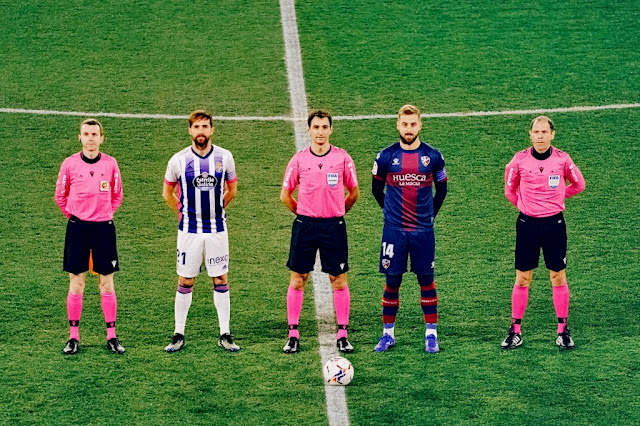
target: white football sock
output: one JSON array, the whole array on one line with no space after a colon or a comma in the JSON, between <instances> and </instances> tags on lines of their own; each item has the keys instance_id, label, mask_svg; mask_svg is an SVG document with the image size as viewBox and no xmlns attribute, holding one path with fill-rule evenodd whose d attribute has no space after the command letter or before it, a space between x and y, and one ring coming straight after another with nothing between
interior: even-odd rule
<instances>
[{"instance_id":1,"label":"white football sock","mask_svg":"<svg viewBox=\"0 0 640 426\"><path fill-rule=\"evenodd\" d=\"M175 305L175 329L174 333L178 333L184 335L185 327L189 309L192 302L192 293L190 292L185 294L185 293L176 292Z\"/></svg>"},{"instance_id":2,"label":"white football sock","mask_svg":"<svg viewBox=\"0 0 640 426\"><path fill-rule=\"evenodd\" d=\"M220 330L220 335L230 333L230 298L229 291L221 292L214 291L214 302L217 312Z\"/></svg>"},{"instance_id":3,"label":"white football sock","mask_svg":"<svg viewBox=\"0 0 640 426\"><path fill-rule=\"evenodd\" d=\"M394 324L389 324L391 325L384 324L383 329L383 335L386 334L387 334L394 339L395 339L394 330Z\"/></svg>"}]
</instances>

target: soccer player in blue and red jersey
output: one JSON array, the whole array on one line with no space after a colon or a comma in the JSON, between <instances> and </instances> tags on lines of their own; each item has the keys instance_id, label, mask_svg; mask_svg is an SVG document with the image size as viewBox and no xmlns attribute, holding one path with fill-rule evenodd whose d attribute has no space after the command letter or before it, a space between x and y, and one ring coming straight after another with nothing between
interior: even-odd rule
<instances>
[{"instance_id":1,"label":"soccer player in blue and red jersey","mask_svg":"<svg viewBox=\"0 0 640 426\"><path fill-rule=\"evenodd\" d=\"M435 239L434 234L434 220L446 196L447 190L447 178L444 159L440 152L418 138L422 126L419 108L412 105L405 105L399 110L397 124L401 140L382 150L378 155L373 165L372 192L379 205L383 208L384 222L379 271L386 275L386 283L382 298L383 334L374 351L384 352L395 345L394 324L399 305L399 290L403 275L407 270L408 259L411 258L411 271L416 274L421 290L420 302L426 323L425 342L426 351L433 354L439 351L436 326L438 317L437 310L438 302L434 278ZM435 186L435 197L432 191Z\"/></svg>"},{"instance_id":2,"label":"soccer player in blue and red jersey","mask_svg":"<svg viewBox=\"0 0 640 426\"><path fill-rule=\"evenodd\" d=\"M114 353L124 354L125 350L116 335L115 326L117 310L117 304L113 277L119 266L116 242L116 232L112 217L123 201L123 193L119 168L115 158L100 152L100 146L105 139L102 124L96 119L86 119L81 125L79 139L82 145L82 151L65 159L61 166L56 185L55 201L62 212L68 219L65 242L63 269L69 273L70 285L67 297L67 309L70 328L70 336L63 350L65 354L74 354L78 352L79 338L79 324L83 307L83 299L86 272L89 268L89 260L92 255L94 263L94 270L99 276L99 284L102 309L107 327L107 348Z\"/></svg>"},{"instance_id":3,"label":"soccer player in blue and red jersey","mask_svg":"<svg viewBox=\"0 0 640 426\"><path fill-rule=\"evenodd\" d=\"M175 328L172 342L164 349L168 352L175 352L181 350L185 344L184 333L187 316L192 300L192 292L196 277L203 262L213 283L213 299L217 311L220 333L218 345L228 351L234 352L240 349L233 341L230 331L230 301L227 275L229 267L229 251L225 209L237 193L237 179L233 155L227 150L211 143L211 138L214 132L212 116L204 111L198 110L191 113L189 120L189 133L192 140L192 144L174 155L169 161L164 180L163 196L170 208L178 213L179 219L177 243L177 262L178 286L175 298Z\"/></svg>"}]
</instances>

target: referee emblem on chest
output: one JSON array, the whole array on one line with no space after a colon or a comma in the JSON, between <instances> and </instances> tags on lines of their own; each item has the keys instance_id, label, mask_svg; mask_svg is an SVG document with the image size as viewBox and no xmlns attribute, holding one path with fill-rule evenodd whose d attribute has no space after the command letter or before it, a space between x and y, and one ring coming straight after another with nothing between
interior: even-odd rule
<instances>
[{"instance_id":1,"label":"referee emblem on chest","mask_svg":"<svg viewBox=\"0 0 640 426\"><path fill-rule=\"evenodd\" d=\"M552 189L556 189L559 185L560 181L560 176L558 175L550 175L548 179L548 183L550 188Z\"/></svg>"},{"instance_id":2,"label":"referee emblem on chest","mask_svg":"<svg viewBox=\"0 0 640 426\"><path fill-rule=\"evenodd\" d=\"M100 181L100 191L103 192L108 192L110 189L109 185L109 181Z\"/></svg>"},{"instance_id":3,"label":"referee emblem on chest","mask_svg":"<svg viewBox=\"0 0 640 426\"><path fill-rule=\"evenodd\" d=\"M338 173L327 173L327 182L330 187L334 187L338 184L339 178L339 177Z\"/></svg>"}]
</instances>

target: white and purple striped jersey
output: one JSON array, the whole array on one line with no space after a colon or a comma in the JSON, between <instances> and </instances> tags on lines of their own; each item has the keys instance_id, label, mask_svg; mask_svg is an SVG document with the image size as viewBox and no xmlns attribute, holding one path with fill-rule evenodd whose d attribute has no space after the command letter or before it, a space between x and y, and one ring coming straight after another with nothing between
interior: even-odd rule
<instances>
[{"instance_id":1,"label":"white and purple striped jersey","mask_svg":"<svg viewBox=\"0 0 640 426\"><path fill-rule=\"evenodd\" d=\"M165 183L172 185L178 184L179 210L179 230L191 233L214 233L226 231L226 216L224 208L224 182L235 182L237 178L233 156L229 151L213 144L211 151L205 156L197 155L190 146L178 152L169 161L165 176Z\"/></svg>"}]
</instances>

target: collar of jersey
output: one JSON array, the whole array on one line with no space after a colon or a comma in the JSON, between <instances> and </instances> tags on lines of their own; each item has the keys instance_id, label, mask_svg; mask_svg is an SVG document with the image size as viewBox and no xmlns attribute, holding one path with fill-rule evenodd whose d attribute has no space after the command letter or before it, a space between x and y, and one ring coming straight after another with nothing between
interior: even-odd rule
<instances>
[{"instance_id":1,"label":"collar of jersey","mask_svg":"<svg viewBox=\"0 0 640 426\"><path fill-rule=\"evenodd\" d=\"M85 156L84 153L81 152L81 158L84 162L89 164L93 164L97 163L100 159L101 158L101 154L99 152L98 154L95 158L91 159Z\"/></svg>"},{"instance_id":2,"label":"collar of jersey","mask_svg":"<svg viewBox=\"0 0 640 426\"><path fill-rule=\"evenodd\" d=\"M329 150L325 153L321 155L319 155L315 153L311 150L311 146L309 149L312 154L317 157L323 157L327 155L331 152L333 145L330 145Z\"/></svg>"},{"instance_id":3,"label":"collar of jersey","mask_svg":"<svg viewBox=\"0 0 640 426\"><path fill-rule=\"evenodd\" d=\"M550 146L548 150L543 153L538 153L532 146L531 151L532 156L538 160L544 160L550 157L552 152L552 147Z\"/></svg>"},{"instance_id":4,"label":"collar of jersey","mask_svg":"<svg viewBox=\"0 0 640 426\"><path fill-rule=\"evenodd\" d=\"M211 144L211 148L209 152L204 156L201 156L193 150L193 147L190 147L193 154L200 158L206 158L212 154L214 149L214 146L215 145Z\"/></svg>"}]
</instances>

